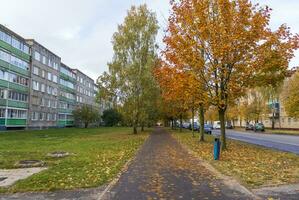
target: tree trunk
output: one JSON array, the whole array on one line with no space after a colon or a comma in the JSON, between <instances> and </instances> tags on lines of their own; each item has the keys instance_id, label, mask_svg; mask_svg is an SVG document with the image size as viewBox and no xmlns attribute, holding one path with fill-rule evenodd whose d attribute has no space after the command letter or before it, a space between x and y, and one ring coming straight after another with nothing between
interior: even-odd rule
<instances>
[{"instance_id":1,"label":"tree trunk","mask_svg":"<svg viewBox=\"0 0 299 200\"><path fill-rule=\"evenodd\" d=\"M141 131L144 132L144 125L141 126Z\"/></svg>"},{"instance_id":2,"label":"tree trunk","mask_svg":"<svg viewBox=\"0 0 299 200\"><path fill-rule=\"evenodd\" d=\"M171 123L171 129L173 130L174 129L173 120L172 118Z\"/></svg>"},{"instance_id":3,"label":"tree trunk","mask_svg":"<svg viewBox=\"0 0 299 200\"><path fill-rule=\"evenodd\" d=\"M272 130L276 129L275 128L275 114L273 110L272 112Z\"/></svg>"},{"instance_id":4,"label":"tree trunk","mask_svg":"<svg viewBox=\"0 0 299 200\"><path fill-rule=\"evenodd\" d=\"M218 111L219 115L219 119L221 126L221 149L224 150L226 149L226 140L225 125L225 109L219 109Z\"/></svg>"},{"instance_id":5,"label":"tree trunk","mask_svg":"<svg viewBox=\"0 0 299 200\"><path fill-rule=\"evenodd\" d=\"M136 134L137 134L137 127L135 123L133 126L133 133Z\"/></svg>"},{"instance_id":6,"label":"tree trunk","mask_svg":"<svg viewBox=\"0 0 299 200\"><path fill-rule=\"evenodd\" d=\"M182 118L182 114L180 114L180 132L182 132L182 125L183 123L182 120L183 122Z\"/></svg>"},{"instance_id":7,"label":"tree trunk","mask_svg":"<svg viewBox=\"0 0 299 200\"><path fill-rule=\"evenodd\" d=\"M204 141L204 133L205 135L204 128L204 109L203 105L200 105L199 112L200 128L200 141Z\"/></svg>"},{"instance_id":8,"label":"tree trunk","mask_svg":"<svg viewBox=\"0 0 299 200\"><path fill-rule=\"evenodd\" d=\"M88 128L89 123L87 122L85 122L84 125L85 128Z\"/></svg>"},{"instance_id":9,"label":"tree trunk","mask_svg":"<svg viewBox=\"0 0 299 200\"><path fill-rule=\"evenodd\" d=\"M192 136L195 137L194 132L194 109L192 106L192 122L191 126L192 132Z\"/></svg>"}]
</instances>

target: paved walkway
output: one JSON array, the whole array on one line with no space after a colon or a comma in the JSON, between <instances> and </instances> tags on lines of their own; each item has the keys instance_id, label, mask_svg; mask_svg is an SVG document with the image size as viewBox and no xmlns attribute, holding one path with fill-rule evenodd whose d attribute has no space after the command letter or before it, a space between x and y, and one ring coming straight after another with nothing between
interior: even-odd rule
<instances>
[{"instance_id":1,"label":"paved walkway","mask_svg":"<svg viewBox=\"0 0 299 200\"><path fill-rule=\"evenodd\" d=\"M182 199L186 200L197 199L217 199L221 200L246 199L251 199L251 198L237 191L229 189L223 182L224 181L218 179L202 165L200 161L193 156L187 153L178 142L162 129L156 129L146 142L143 147L139 152L136 158L131 164L128 169L120 178L116 185L112 187L111 191L107 193L106 197L104 199L127 200L136 200L165 199L169 200L176 199Z\"/></svg>"}]
</instances>

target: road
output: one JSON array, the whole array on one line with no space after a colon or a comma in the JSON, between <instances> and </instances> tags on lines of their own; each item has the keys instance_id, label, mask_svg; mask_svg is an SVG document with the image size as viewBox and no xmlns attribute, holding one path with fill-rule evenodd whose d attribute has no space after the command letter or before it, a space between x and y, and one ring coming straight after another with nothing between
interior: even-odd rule
<instances>
[{"instance_id":1,"label":"road","mask_svg":"<svg viewBox=\"0 0 299 200\"><path fill-rule=\"evenodd\" d=\"M226 133L228 138L241 141L254 144L263 146L283 151L291 152L297 154L299 154L299 136L283 135L266 134L258 132L259 133L257 133L250 131L245 132L232 130L226 130ZM213 135L220 135L220 130L213 130Z\"/></svg>"}]
</instances>

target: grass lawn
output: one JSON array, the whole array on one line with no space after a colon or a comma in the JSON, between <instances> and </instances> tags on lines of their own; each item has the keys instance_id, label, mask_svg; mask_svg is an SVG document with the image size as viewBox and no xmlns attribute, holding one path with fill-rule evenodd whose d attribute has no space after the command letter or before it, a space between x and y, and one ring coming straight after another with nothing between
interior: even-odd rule
<instances>
[{"instance_id":1,"label":"grass lawn","mask_svg":"<svg viewBox=\"0 0 299 200\"><path fill-rule=\"evenodd\" d=\"M220 161L213 161L213 145L214 137L209 135L205 135L206 142L199 143L198 133L196 134L196 138L193 138L190 131L184 130L183 134L178 131L172 131L175 138L194 152L195 155L208 162L221 172L226 175L234 177L242 183L251 188L256 188L262 186L278 185L283 184L299 183L299 156L295 154L277 151L250 144L240 142L232 140L228 140L228 151L221 152Z\"/></svg>"},{"instance_id":2,"label":"grass lawn","mask_svg":"<svg viewBox=\"0 0 299 200\"><path fill-rule=\"evenodd\" d=\"M268 134L273 134L288 135L298 135L299 137L299 130L290 130L274 129L275 130L269 129L267 128L265 132L262 132ZM251 131L246 131L245 128L236 127L234 130L233 128L233 130L245 132L249 132Z\"/></svg>"},{"instance_id":3,"label":"grass lawn","mask_svg":"<svg viewBox=\"0 0 299 200\"><path fill-rule=\"evenodd\" d=\"M86 129L68 128L70 129L56 129L37 131L11 132L0 133L0 169L9 169L14 168L14 164L19 160L32 159L42 160L46 162L48 169L38 174L32 176L27 179L19 181L14 185L8 188L0 188L0 192L46 191L60 189L68 189L92 187L99 186L106 183L114 177L128 160L134 156L136 152L146 139L148 134L146 133L135 135L131 134L132 130L128 128L108 128ZM65 158L48 158L46 154L55 151L64 151L76 154Z\"/></svg>"}]
</instances>

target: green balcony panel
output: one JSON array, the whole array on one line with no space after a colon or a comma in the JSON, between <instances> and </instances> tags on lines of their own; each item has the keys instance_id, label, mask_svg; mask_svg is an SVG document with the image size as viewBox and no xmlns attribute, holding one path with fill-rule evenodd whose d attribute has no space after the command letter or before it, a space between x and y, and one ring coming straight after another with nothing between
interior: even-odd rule
<instances>
[{"instance_id":1,"label":"green balcony panel","mask_svg":"<svg viewBox=\"0 0 299 200\"><path fill-rule=\"evenodd\" d=\"M6 106L7 104L7 100L5 99L0 99L0 106Z\"/></svg>"},{"instance_id":2,"label":"green balcony panel","mask_svg":"<svg viewBox=\"0 0 299 200\"><path fill-rule=\"evenodd\" d=\"M5 118L0 118L0 126L5 126Z\"/></svg>"},{"instance_id":3,"label":"green balcony panel","mask_svg":"<svg viewBox=\"0 0 299 200\"><path fill-rule=\"evenodd\" d=\"M28 104L29 103L15 101L11 100L8 100L8 106L10 107L23 108L27 109L29 107Z\"/></svg>"},{"instance_id":4,"label":"green balcony panel","mask_svg":"<svg viewBox=\"0 0 299 200\"><path fill-rule=\"evenodd\" d=\"M62 113L66 113L71 114L73 110L67 109L63 109L61 108L57 110L59 111L57 112Z\"/></svg>"},{"instance_id":5,"label":"green balcony panel","mask_svg":"<svg viewBox=\"0 0 299 200\"><path fill-rule=\"evenodd\" d=\"M7 88L8 86L8 84L9 82L5 80L0 79L0 87L2 87Z\"/></svg>"},{"instance_id":6,"label":"green balcony panel","mask_svg":"<svg viewBox=\"0 0 299 200\"><path fill-rule=\"evenodd\" d=\"M15 48L5 42L1 40L0 41L0 47L1 47L9 51L15 55L19 58L24 60L26 61L30 61L30 55L27 54L18 49Z\"/></svg>"},{"instance_id":7,"label":"green balcony panel","mask_svg":"<svg viewBox=\"0 0 299 200\"><path fill-rule=\"evenodd\" d=\"M27 120L25 119L7 119L7 121L6 125L9 126L26 126L27 122Z\"/></svg>"},{"instance_id":8,"label":"green balcony panel","mask_svg":"<svg viewBox=\"0 0 299 200\"><path fill-rule=\"evenodd\" d=\"M76 90L74 89L72 89L62 85L59 85L60 89L65 90L63 91L69 92L75 94L76 92Z\"/></svg>"},{"instance_id":9,"label":"green balcony panel","mask_svg":"<svg viewBox=\"0 0 299 200\"><path fill-rule=\"evenodd\" d=\"M72 120L67 120L66 123L67 126L73 126L74 125L74 121Z\"/></svg>"},{"instance_id":10,"label":"green balcony panel","mask_svg":"<svg viewBox=\"0 0 299 200\"><path fill-rule=\"evenodd\" d=\"M22 75L29 76L29 72L30 71L26 70L23 69L10 64L10 70L14 72L16 72Z\"/></svg>"},{"instance_id":11,"label":"green balcony panel","mask_svg":"<svg viewBox=\"0 0 299 200\"><path fill-rule=\"evenodd\" d=\"M65 74L60 72L60 78L65 79L63 80L72 81L70 82L76 83L76 79Z\"/></svg>"},{"instance_id":12,"label":"green balcony panel","mask_svg":"<svg viewBox=\"0 0 299 200\"><path fill-rule=\"evenodd\" d=\"M73 103L75 103L75 100L66 98L67 97L59 96L59 100L68 102Z\"/></svg>"},{"instance_id":13,"label":"green balcony panel","mask_svg":"<svg viewBox=\"0 0 299 200\"><path fill-rule=\"evenodd\" d=\"M4 61L0 59L0 67L3 69L8 70L9 69L9 65L11 65L5 61Z\"/></svg>"},{"instance_id":14,"label":"green balcony panel","mask_svg":"<svg viewBox=\"0 0 299 200\"><path fill-rule=\"evenodd\" d=\"M29 92L29 88L25 86L20 85L15 83L9 83L9 88L13 89L17 91L24 92Z\"/></svg>"},{"instance_id":15,"label":"green balcony panel","mask_svg":"<svg viewBox=\"0 0 299 200\"><path fill-rule=\"evenodd\" d=\"M0 41L0 47L3 47L1 48L8 50L6 51L11 51L12 47L12 46L1 40Z\"/></svg>"}]
</instances>

